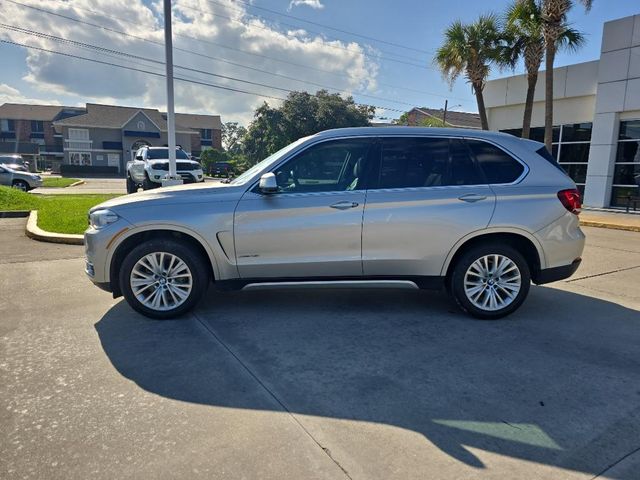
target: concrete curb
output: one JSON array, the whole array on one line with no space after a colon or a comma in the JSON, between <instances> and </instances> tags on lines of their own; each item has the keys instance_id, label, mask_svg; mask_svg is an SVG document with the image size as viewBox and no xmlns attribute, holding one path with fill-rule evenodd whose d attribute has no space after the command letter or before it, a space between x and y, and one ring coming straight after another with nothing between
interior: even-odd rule
<instances>
[{"instance_id":1,"label":"concrete curb","mask_svg":"<svg viewBox=\"0 0 640 480\"><path fill-rule=\"evenodd\" d=\"M581 226L601 228L621 230L628 231L636 232L640 232L640 226L617 224L602 222L586 220L580 220L580 224Z\"/></svg>"},{"instance_id":2,"label":"concrete curb","mask_svg":"<svg viewBox=\"0 0 640 480\"><path fill-rule=\"evenodd\" d=\"M32 210L29 216L26 228L26 234L29 238L43 242L56 243L75 245L84 245L84 240L83 235L65 234L49 232L43 230L37 226L37 219L38 215L37 210Z\"/></svg>"},{"instance_id":3,"label":"concrete curb","mask_svg":"<svg viewBox=\"0 0 640 480\"><path fill-rule=\"evenodd\" d=\"M67 187L66 188L74 187L80 185L87 183L83 180L79 180L79 181L73 183Z\"/></svg>"}]
</instances>

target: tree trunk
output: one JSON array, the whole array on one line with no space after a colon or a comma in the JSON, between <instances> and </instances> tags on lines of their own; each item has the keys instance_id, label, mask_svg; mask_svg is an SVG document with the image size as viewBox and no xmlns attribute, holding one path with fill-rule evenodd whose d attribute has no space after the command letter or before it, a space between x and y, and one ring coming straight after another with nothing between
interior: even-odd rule
<instances>
[{"instance_id":1,"label":"tree trunk","mask_svg":"<svg viewBox=\"0 0 640 480\"><path fill-rule=\"evenodd\" d=\"M529 74L527 78L528 84L525 105L523 120L523 125L521 138L530 139L530 132L532 113L535 90L537 82L538 75L537 70L535 73Z\"/></svg>"},{"instance_id":2,"label":"tree trunk","mask_svg":"<svg viewBox=\"0 0 640 480\"><path fill-rule=\"evenodd\" d=\"M555 42L548 42L546 48L545 69L546 67L545 76L545 129L544 142L549 152L552 152L553 132L553 67L556 53Z\"/></svg>"},{"instance_id":3,"label":"tree trunk","mask_svg":"<svg viewBox=\"0 0 640 480\"><path fill-rule=\"evenodd\" d=\"M473 88L476 97L478 109L481 121L481 125L483 130L489 130L488 121L484 101L482 87L481 85L475 85L474 83Z\"/></svg>"}]
</instances>

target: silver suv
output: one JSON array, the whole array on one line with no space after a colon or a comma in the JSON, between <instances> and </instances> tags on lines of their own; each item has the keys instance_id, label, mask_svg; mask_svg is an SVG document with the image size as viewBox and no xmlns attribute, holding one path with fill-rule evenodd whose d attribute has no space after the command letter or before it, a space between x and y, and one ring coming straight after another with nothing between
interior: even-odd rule
<instances>
[{"instance_id":1,"label":"silver suv","mask_svg":"<svg viewBox=\"0 0 640 480\"><path fill-rule=\"evenodd\" d=\"M299 140L275 153L228 184L181 186L116 198L91 209L89 216L90 226L85 233L86 271L93 282L117 297L123 295L134 309L152 318L171 318L190 310L205 293L211 281L220 289L238 289L280 284L381 285L421 288L445 287L461 309L478 318L495 319L515 311L527 296L531 282L542 284L571 276L579 266L585 239L579 227L580 195L571 179L557 166L542 144L499 133L464 130L396 127L339 129L324 132Z\"/></svg>"}]
</instances>

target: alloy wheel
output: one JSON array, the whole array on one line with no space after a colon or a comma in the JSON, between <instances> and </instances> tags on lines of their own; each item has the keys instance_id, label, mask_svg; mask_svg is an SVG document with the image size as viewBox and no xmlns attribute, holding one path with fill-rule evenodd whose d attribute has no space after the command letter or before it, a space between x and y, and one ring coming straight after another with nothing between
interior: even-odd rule
<instances>
[{"instance_id":1,"label":"alloy wheel","mask_svg":"<svg viewBox=\"0 0 640 480\"><path fill-rule=\"evenodd\" d=\"M515 262L506 256L498 254L491 254L480 257L471 264L464 275L464 292L469 301L477 308L487 311L496 311L507 307L516 299L522 287L521 273Z\"/></svg>"},{"instance_id":2,"label":"alloy wheel","mask_svg":"<svg viewBox=\"0 0 640 480\"><path fill-rule=\"evenodd\" d=\"M187 264L176 255L166 252L152 252L139 259L131 270L130 279L131 290L139 302L147 308L158 311L172 310L180 306L188 299L193 287L193 276Z\"/></svg>"}]
</instances>

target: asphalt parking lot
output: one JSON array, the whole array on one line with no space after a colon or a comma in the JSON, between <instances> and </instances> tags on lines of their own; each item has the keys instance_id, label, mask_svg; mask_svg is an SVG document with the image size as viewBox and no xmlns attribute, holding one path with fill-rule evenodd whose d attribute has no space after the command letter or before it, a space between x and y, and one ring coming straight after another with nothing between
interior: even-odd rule
<instances>
[{"instance_id":1,"label":"asphalt parking lot","mask_svg":"<svg viewBox=\"0 0 640 480\"><path fill-rule=\"evenodd\" d=\"M0 219L0 477L62 479L162 478L297 479L580 479L607 478L637 480L640 476L640 233L587 228L588 242L582 267L571 280L534 288L521 310L504 321L482 322L463 316L440 293L398 290L294 290L217 293L212 289L194 314L181 321L150 321L132 311L123 301L93 287L83 274L82 247L38 243L23 237L24 219Z\"/></svg>"}]
</instances>

